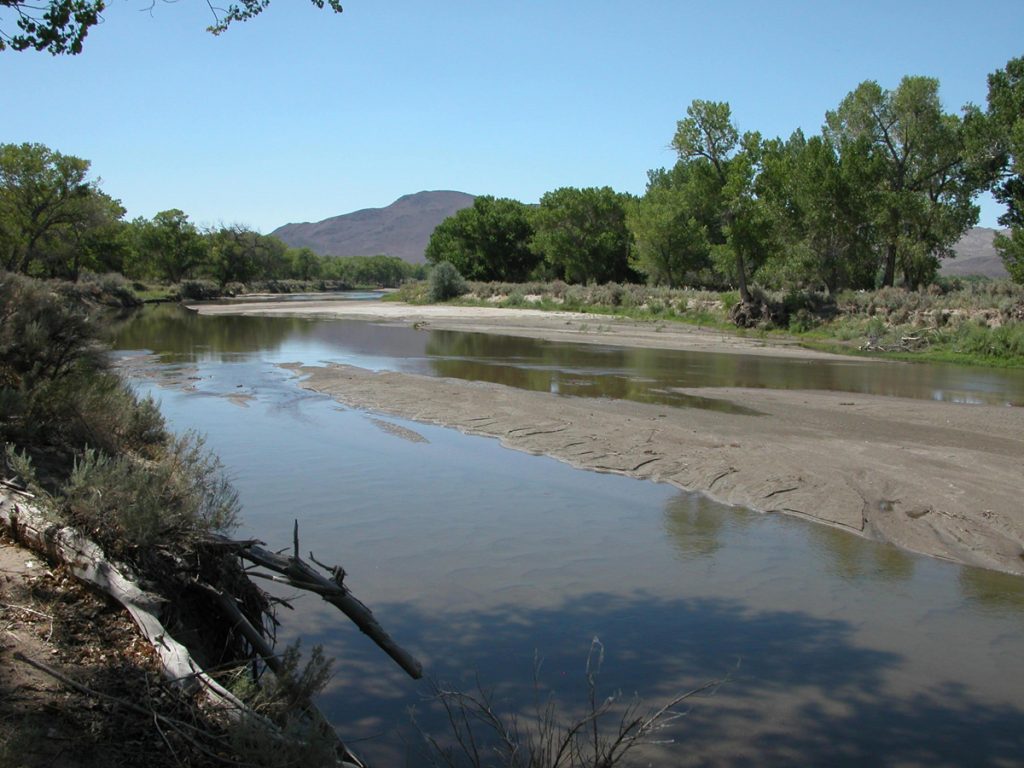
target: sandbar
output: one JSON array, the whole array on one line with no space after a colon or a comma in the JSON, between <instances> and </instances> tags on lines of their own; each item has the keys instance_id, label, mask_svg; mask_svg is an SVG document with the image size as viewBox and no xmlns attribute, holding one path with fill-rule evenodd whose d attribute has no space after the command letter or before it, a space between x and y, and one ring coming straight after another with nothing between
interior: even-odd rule
<instances>
[{"instance_id":1,"label":"sandbar","mask_svg":"<svg viewBox=\"0 0 1024 768\"><path fill-rule=\"evenodd\" d=\"M350 366L294 367L303 387L327 394L349 406L499 439L507 447L559 459L581 468L668 483L685 490L703 492L719 501L768 513L784 513L950 561L1024 575L1024 408L971 405L839 392L729 388L680 389L679 393L720 400L732 408L715 410L566 396L510 388L495 384L391 372L373 372ZM834 357L786 344L683 327L660 329L652 325L594 315L528 310L451 307L411 307L396 303L366 302L353 307L309 306L201 305L200 313L309 314L411 324L447 330L481 331L625 346L644 346L808 358ZM607 327L602 333L580 333L580 325Z\"/></svg>"}]
</instances>

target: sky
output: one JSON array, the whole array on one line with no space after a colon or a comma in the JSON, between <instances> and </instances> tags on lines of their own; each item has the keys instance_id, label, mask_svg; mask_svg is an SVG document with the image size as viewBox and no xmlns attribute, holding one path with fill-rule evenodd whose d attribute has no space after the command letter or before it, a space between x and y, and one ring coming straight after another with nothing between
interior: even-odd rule
<instances>
[{"instance_id":1,"label":"sky","mask_svg":"<svg viewBox=\"0 0 1024 768\"><path fill-rule=\"evenodd\" d=\"M317 9L308 0L274 0L262 15L215 38L204 30L213 21L209 5L201 0L109 0L103 23L89 34L82 55L61 58L35 52L0 51L0 143L37 142L90 161L103 190L121 201L132 218L180 207L199 225L242 224L266 233L288 222L314 221L364 208L386 206L405 193L444 189L536 202L545 192L564 186L606 186L641 195L648 170L675 163L669 143L691 100L729 101L738 128L786 138L796 129L818 134L826 112L865 79L893 89L906 74L938 77L944 108L955 112L968 102L985 105L987 75L1024 53L1024 2L903 1L769 2L662 0L345 0L341 16ZM1001 208L989 199L982 201L981 225L994 227Z\"/></svg>"}]
</instances>

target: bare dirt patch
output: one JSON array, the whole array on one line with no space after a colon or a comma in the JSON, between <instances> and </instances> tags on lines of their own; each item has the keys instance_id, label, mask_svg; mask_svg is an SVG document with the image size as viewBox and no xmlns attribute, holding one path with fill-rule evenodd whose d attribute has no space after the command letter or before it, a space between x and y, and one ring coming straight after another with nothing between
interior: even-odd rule
<instances>
[{"instance_id":1,"label":"bare dirt patch","mask_svg":"<svg viewBox=\"0 0 1024 768\"><path fill-rule=\"evenodd\" d=\"M174 712L178 697L161 678L159 662L148 643L139 636L132 621L120 607L79 584L72 576L12 542L5 531L0 534L0 764L7 768L38 768L61 765L70 768L108 768L112 766L146 765L150 768L179 766L184 758L189 765L201 765L173 733L161 735L151 719L106 699L79 692L14 657L18 653L45 664L94 691L165 713Z\"/></svg>"}]
</instances>

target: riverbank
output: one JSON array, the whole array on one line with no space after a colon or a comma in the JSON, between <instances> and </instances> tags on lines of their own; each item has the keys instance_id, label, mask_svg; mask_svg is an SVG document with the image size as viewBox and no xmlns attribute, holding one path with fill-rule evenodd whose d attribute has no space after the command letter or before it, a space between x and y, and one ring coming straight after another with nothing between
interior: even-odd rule
<instances>
[{"instance_id":1,"label":"riverbank","mask_svg":"<svg viewBox=\"0 0 1024 768\"><path fill-rule=\"evenodd\" d=\"M845 393L759 390L729 388L681 390L719 408L675 408L604 399L577 399L480 383L334 366L326 368L297 368L307 388L324 392L351 406L498 438L510 448L552 456L582 468L654 480L705 493L726 503L802 517L927 555L1023 575L1024 509L1019 501L1024 493L1024 410L1004 407L967 405ZM831 358L796 346L691 329L669 329L628 321L597 323L593 316L527 310L335 302L318 306L204 306L198 310L207 314L306 314L423 325L439 329L501 333L580 342L823 359Z\"/></svg>"},{"instance_id":2,"label":"riverbank","mask_svg":"<svg viewBox=\"0 0 1024 768\"><path fill-rule=\"evenodd\" d=\"M349 302L326 300L320 301L267 303L254 301L225 304L195 304L188 307L203 315L305 316L355 320L412 326L419 328L516 336L558 341L619 346L758 355L799 359L850 359L842 355L812 351L791 340L767 339L725 333L717 330L669 322L653 322L589 313L512 308L467 306L444 304L410 305L397 302L369 301Z\"/></svg>"}]
</instances>

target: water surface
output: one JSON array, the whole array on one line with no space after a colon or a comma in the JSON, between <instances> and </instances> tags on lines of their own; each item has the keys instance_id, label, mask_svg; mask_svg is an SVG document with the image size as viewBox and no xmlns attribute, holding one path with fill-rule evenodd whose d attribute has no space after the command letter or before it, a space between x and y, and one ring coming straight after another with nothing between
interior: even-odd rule
<instances>
[{"instance_id":1,"label":"water surface","mask_svg":"<svg viewBox=\"0 0 1024 768\"><path fill-rule=\"evenodd\" d=\"M275 548L290 544L292 520L298 518L304 549L347 568L347 582L399 642L420 657L431 676L471 690L479 677L504 708L530 707L535 659L543 658L539 677L571 711L582 698L586 655L597 636L606 650L600 689L654 702L714 678L728 678L713 697L700 697L670 735L680 743L650 758L672 765L1016 765L1024 751L1024 580L911 555L803 521L752 513L649 482L579 471L552 459L508 451L492 440L390 418L385 420L425 437L417 443L381 428L380 420L301 389L276 363L337 361L372 367L518 381L531 389L583 379L593 394L632 378L651 381L649 391L712 381L725 386L772 386L830 379L802 363L786 371L772 361L623 351L351 323L274 318L209 318L152 312L120 333L118 348L155 353L133 369L140 387L156 394L173 426L201 428L231 470L245 506L244 535L257 535ZM337 676L321 705L363 753L382 765L423 764L406 710L415 706L422 727L441 733L445 721L423 698L429 688L410 680L337 612L306 596L284 618L284 639L299 635L338 659ZM1013 375L928 366L915 385L872 383L869 372L918 366L828 365L842 387L887 387L925 398L956 391L955 399L1010 403L1020 396Z\"/></svg>"}]
</instances>

